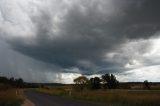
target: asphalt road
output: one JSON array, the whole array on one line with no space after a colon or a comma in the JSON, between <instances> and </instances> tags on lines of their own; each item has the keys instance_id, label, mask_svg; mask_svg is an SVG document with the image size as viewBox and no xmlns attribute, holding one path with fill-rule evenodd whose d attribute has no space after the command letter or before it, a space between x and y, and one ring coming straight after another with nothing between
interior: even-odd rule
<instances>
[{"instance_id":1,"label":"asphalt road","mask_svg":"<svg viewBox=\"0 0 160 106\"><path fill-rule=\"evenodd\" d=\"M25 94L29 100L33 102L35 105L36 106L104 106L96 103L84 101L77 100L73 99L65 98L57 96L53 96L38 92L34 91L26 91Z\"/></svg>"}]
</instances>

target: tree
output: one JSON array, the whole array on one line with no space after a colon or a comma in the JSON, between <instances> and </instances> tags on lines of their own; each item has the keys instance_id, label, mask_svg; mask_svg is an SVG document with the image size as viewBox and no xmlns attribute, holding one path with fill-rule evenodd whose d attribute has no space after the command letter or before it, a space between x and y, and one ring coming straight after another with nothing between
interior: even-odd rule
<instances>
[{"instance_id":1,"label":"tree","mask_svg":"<svg viewBox=\"0 0 160 106\"><path fill-rule=\"evenodd\" d=\"M93 77L95 78L91 78L90 81L90 85L91 89L100 89L101 87L101 83L100 85L101 79L98 77Z\"/></svg>"},{"instance_id":2,"label":"tree","mask_svg":"<svg viewBox=\"0 0 160 106\"><path fill-rule=\"evenodd\" d=\"M111 76L111 86L110 84L111 88L117 88L117 87L119 83L116 78L112 73Z\"/></svg>"},{"instance_id":3,"label":"tree","mask_svg":"<svg viewBox=\"0 0 160 106\"><path fill-rule=\"evenodd\" d=\"M9 82L13 87L15 84L15 80L12 76L9 80Z\"/></svg>"},{"instance_id":4,"label":"tree","mask_svg":"<svg viewBox=\"0 0 160 106\"><path fill-rule=\"evenodd\" d=\"M81 76L79 77L75 79L74 78L75 87L77 90L81 90L81 91L87 86L88 82L88 78L85 77L85 76Z\"/></svg>"},{"instance_id":5,"label":"tree","mask_svg":"<svg viewBox=\"0 0 160 106\"><path fill-rule=\"evenodd\" d=\"M23 79L20 78L16 80L16 86L22 88L24 84L24 83Z\"/></svg>"},{"instance_id":6,"label":"tree","mask_svg":"<svg viewBox=\"0 0 160 106\"><path fill-rule=\"evenodd\" d=\"M109 86L109 84L108 84L110 81L110 75L108 74L104 74L106 75L102 75L102 79L104 88L106 89L107 88L111 88L107 86Z\"/></svg>"},{"instance_id":7,"label":"tree","mask_svg":"<svg viewBox=\"0 0 160 106\"><path fill-rule=\"evenodd\" d=\"M145 80L143 84L144 84L144 88L149 89L150 89L150 85L148 81L149 80Z\"/></svg>"},{"instance_id":8,"label":"tree","mask_svg":"<svg viewBox=\"0 0 160 106\"><path fill-rule=\"evenodd\" d=\"M24 87L24 83L23 79L19 78L20 79L16 79L12 77L13 78L1 77L0 75L0 83L5 84L3 85L7 85L13 87L17 87L21 88Z\"/></svg>"},{"instance_id":9,"label":"tree","mask_svg":"<svg viewBox=\"0 0 160 106\"><path fill-rule=\"evenodd\" d=\"M107 89L105 88L113 89L117 88L117 87L119 83L115 76L112 74L104 74L106 75L102 75L103 85L104 83L104 88Z\"/></svg>"}]
</instances>

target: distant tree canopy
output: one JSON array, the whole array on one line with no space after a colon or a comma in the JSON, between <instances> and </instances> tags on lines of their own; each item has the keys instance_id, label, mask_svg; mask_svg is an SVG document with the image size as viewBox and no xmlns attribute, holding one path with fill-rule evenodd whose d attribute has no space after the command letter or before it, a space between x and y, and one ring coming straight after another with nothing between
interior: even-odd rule
<instances>
[{"instance_id":1,"label":"distant tree canopy","mask_svg":"<svg viewBox=\"0 0 160 106\"><path fill-rule=\"evenodd\" d=\"M91 78L89 82L90 82L90 88L93 89L100 89L101 87L101 83L100 85L101 79L98 77L93 77L95 78Z\"/></svg>"},{"instance_id":2,"label":"distant tree canopy","mask_svg":"<svg viewBox=\"0 0 160 106\"><path fill-rule=\"evenodd\" d=\"M143 84L144 84L144 88L146 89L150 89L150 82L149 84L148 80L145 80Z\"/></svg>"},{"instance_id":3,"label":"distant tree canopy","mask_svg":"<svg viewBox=\"0 0 160 106\"><path fill-rule=\"evenodd\" d=\"M114 89L117 88L119 83L115 76L112 74L104 74L106 75L102 75L102 79L104 86L104 88Z\"/></svg>"},{"instance_id":4,"label":"distant tree canopy","mask_svg":"<svg viewBox=\"0 0 160 106\"><path fill-rule=\"evenodd\" d=\"M76 84L75 88L78 90L82 90L87 86L88 82L88 78L85 77L85 76L81 76L75 79L74 80L75 85Z\"/></svg>"},{"instance_id":5,"label":"distant tree canopy","mask_svg":"<svg viewBox=\"0 0 160 106\"><path fill-rule=\"evenodd\" d=\"M87 77L83 76L77 77L79 78L74 79L75 87L77 89L82 90L87 87L89 87L91 89L100 89L102 85L104 87L102 88L114 89L118 87L119 83L115 76L112 74L105 74L100 77L102 78L96 77L88 79Z\"/></svg>"},{"instance_id":6,"label":"distant tree canopy","mask_svg":"<svg viewBox=\"0 0 160 106\"><path fill-rule=\"evenodd\" d=\"M87 84L88 80L85 76L81 76L75 79L74 80L75 83L78 84Z\"/></svg>"},{"instance_id":7,"label":"distant tree canopy","mask_svg":"<svg viewBox=\"0 0 160 106\"><path fill-rule=\"evenodd\" d=\"M19 78L20 79L16 79L12 77L13 78L1 77L0 78L0 83L3 84L7 84L12 86L13 87L18 87L22 88L24 84L24 83L23 79Z\"/></svg>"}]
</instances>

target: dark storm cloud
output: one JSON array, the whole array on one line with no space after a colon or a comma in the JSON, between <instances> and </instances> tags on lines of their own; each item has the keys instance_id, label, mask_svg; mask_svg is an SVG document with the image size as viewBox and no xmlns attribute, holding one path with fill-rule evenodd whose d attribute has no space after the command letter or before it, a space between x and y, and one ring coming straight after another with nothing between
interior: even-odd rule
<instances>
[{"instance_id":1,"label":"dark storm cloud","mask_svg":"<svg viewBox=\"0 0 160 106\"><path fill-rule=\"evenodd\" d=\"M10 49L8 44L2 40L0 40L0 72L0 76L4 76L11 77L20 78L20 77L24 79L25 81L30 82L51 82L49 81L56 82L61 82L61 78L62 80L60 73L65 71L59 67L56 66L52 64L49 64L35 60L29 57L19 53L19 52L14 51L11 49ZM55 71L59 70L58 71L58 72ZM51 72L53 73L50 73Z\"/></svg>"},{"instance_id":2,"label":"dark storm cloud","mask_svg":"<svg viewBox=\"0 0 160 106\"><path fill-rule=\"evenodd\" d=\"M127 21L128 27L127 29L126 27L126 35L130 38L144 38L142 37L146 38L149 37L155 33L155 32L159 31L160 27L159 22L160 24L160 15L158 11L160 8L159 6L160 2L160 1L156 0L154 1L146 0L144 1L143 2L139 7L134 7L130 9L128 9L127 14L128 14L126 18L125 19L126 23Z\"/></svg>"},{"instance_id":3,"label":"dark storm cloud","mask_svg":"<svg viewBox=\"0 0 160 106\"><path fill-rule=\"evenodd\" d=\"M31 19L36 28L36 36L33 40L35 44L27 44L22 41L25 39L17 39L9 41L13 49L30 57L50 64L54 64L60 67L64 68L68 68L77 67L81 70L86 71L83 73L92 73L90 70L98 69L100 72L104 70L109 72L113 70L117 70L123 67L126 62L122 64L104 60L106 54L119 47L128 40L145 39L153 36L160 28L160 16L158 12L160 3L160 1L156 0L153 1L149 0L141 0L143 1L135 0L125 0L121 2L117 0L110 1L105 0L95 1L85 1L80 0L76 3L74 3L66 9L67 12L58 17L59 22L53 20L54 15L49 11L45 9L40 10L40 14L36 16L31 16ZM110 4L106 4L111 1L111 7L107 8ZM105 68L107 67L114 67L112 68Z\"/></svg>"}]
</instances>

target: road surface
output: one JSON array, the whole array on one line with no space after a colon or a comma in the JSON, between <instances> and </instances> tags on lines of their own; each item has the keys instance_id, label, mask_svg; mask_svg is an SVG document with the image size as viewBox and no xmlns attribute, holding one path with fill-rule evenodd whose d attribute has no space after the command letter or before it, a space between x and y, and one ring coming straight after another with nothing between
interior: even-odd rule
<instances>
[{"instance_id":1,"label":"road surface","mask_svg":"<svg viewBox=\"0 0 160 106\"><path fill-rule=\"evenodd\" d=\"M28 90L30 91L25 91L25 94L29 100L35 104L35 106L104 106L99 104L96 103L84 101L77 100L73 99L65 98L57 96L53 96L46 94L34 91Z\"/></svg>"}]
</instances>

